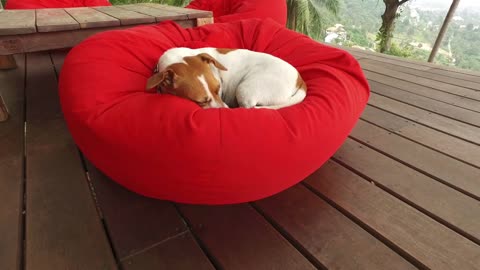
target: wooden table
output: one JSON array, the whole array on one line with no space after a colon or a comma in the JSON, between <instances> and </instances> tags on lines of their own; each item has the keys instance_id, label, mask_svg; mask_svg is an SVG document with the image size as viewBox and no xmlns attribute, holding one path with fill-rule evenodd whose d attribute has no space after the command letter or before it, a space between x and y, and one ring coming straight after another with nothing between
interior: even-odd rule
<instances>
[{"instance_id":1,"label":"wooden table","mask_svg":"<svg viewBox=\"0 0 480 270\"><path fill-rule=\"evenodd\" d=\"M172 20L187 28L207 24L213 22L212 13L208 11L196 10L149 3L102 7L92 7L49 9L23 10L4 10L0 8L0 69L16 68L16 64L12 55L22 53L34 52L73 47L86 38L96 33L108 30L127 28L142 24L153 24L167 20ZM0 122L5 121L8 114L0 93Z\"/></svg>"}]
</instances>

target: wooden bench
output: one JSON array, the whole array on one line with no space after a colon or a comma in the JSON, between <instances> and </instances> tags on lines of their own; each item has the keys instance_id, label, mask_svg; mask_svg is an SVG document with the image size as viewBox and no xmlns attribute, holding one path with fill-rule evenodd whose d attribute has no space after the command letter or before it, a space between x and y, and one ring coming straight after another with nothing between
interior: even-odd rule
<instances>
[{"instance_id":1,"label":"wooden bench","mask_svg":"<svg viewBox=\"0 0 480 270\"><path fill-rule=\"evenodd\" d=\"M172 20L187 28L207 24L213 22L212 13L208 11L195 10L157 4L146 3L116 6L48 9L24 10L3 10L0 2L0 70L15 68L16 64L13 55L23 53L43 51L73 47L89 36L103 31L128 28L139 24L153 24L167 20ZM8 118L8 112L0 92L0 123Z\"/></svg>"}]
</instances>

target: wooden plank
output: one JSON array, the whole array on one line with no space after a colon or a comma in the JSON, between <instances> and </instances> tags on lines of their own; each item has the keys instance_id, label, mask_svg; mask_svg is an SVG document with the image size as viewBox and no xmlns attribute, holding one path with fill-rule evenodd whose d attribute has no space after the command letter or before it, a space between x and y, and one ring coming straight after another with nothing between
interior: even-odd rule
<instances>
[{"instance_id":1,"label":"wooden plank","mask_svg":"<svg viewBox=\"0 0 480 270\"><path fill-rule=\"evenodd\" d=\"M71 50L69 49L61 49L63 50L58 50L50 51L50 56L54 65L54 66L56 73L58 79L60 72L60 71L63 66L65 58L69 52Z\"/></svg>"},{"instance_id":2,"label":"wooden plank","mask_svg":"<svg viewBox=\"0 0 480 270\"><path fill-rule=\"evenodd\" d=\"M36 9L36 23L38 31L39 32L65 31L70 30L80 29L79 23L74 19L63 9Z\"/></svg>"},{"instance_id":3,"label":"wooden plank","mask_svg":"<svg viewBox=\"0 0 480 270\"><path fill-rule=\"evenodd\" d=\"M480 101L480 91L474 91L471 89L454 85L433 80L406 73L393 70L387 65L377 65L371 64L367 62L361 62L362 69L368 70L382 74L400 79L406 81L421 85L426 86L445 92L476 100L476 101Z\"/></svg>"},{"instance_id":4,"label":"wooden plank","mask_svg":"<svg viewBox=\"0 0 480 270\"><path fill-rule=\"evenodd\" d=\"M167 5L161 5L153 3L143 3L139 5L141 5L163 10L180 14L184 14L188 16L189 19L206 18L212 18L213 14L211 11L205 10L201 10L193 9L178 7Z\"/></svg>"},{"instance_id":5,"label":"wooden plank","mask_svg":"<svg viewBox=\"0 0 480 270\"><path fill-rule=\"evenodd\" d=\"M373 93L370 97L369 104L374 105L374 106L401 116L411 120L433 128L458 137L476 144L480 144L480 128L473 126L451 119L408 105Z\"/></svg>"},{"instance_id":6,"label":"wooden plank","mask_svg":"<svg viewBox=\"0 0 480 270\"><path fill-rule=\"evenodd\" d=\"M25 269L117 269L116 264L100 219L97 212L76 147L69 134L62 117L57 92L57 82L50 58L47 52L27 55L27 86L26 91L27 105L26 162L27 166L26 175L26 216Z\"/></svg>"},{"instance_id":7,"label":"wooden plank","mask_svg":"<svg viewBox=\"0 0 480 270\"><path fill-rule=\"evenodd\" d=\"M420 269L480 269L480 247L426 216L373 185L341 166L333 162L327 162L323 167L308 178L305 182L310 186L359 222L363 224L382 239L387 239L401 252L418 261ZM441 201L443 197L434 196L427 199ZM388 169L379 167L379 170L385 171Z\"/></svg>"},{"instance_id":8,"label":"wooden plank","mask_svg":"<svg viewBox=\"0 0 480 270\"><path fill-rule=\"evenodd\" d=\"M52 32L39 33L24 35L10 36L0 37L0 55L6 55L27 52L33 52L66 48L71 48L90 36L102 32L110 30L118 30L130 28L132 26L125 26L121 27L112 27L98 28L74 30L70 31Z\"/></svg>"},{"instance_id":9,"label":"wooden plank","mask_svg":"<svg viewBox=\"0 0 480 270\"><path fill-rule=\"evenodd\" d=\"M361 120L359 121L351 134L352 137L368 145L413 167L429 175L437 178L444 182L456 187L466 193L470 194L480 200L480 169L474 167L425 147Z\"/></svg>"},{"instance_id":10,"label":"wooden plank","mask_svg":"<svg viewBox=\"0 0 480 270\"><path fill-rule=\"evenodd\" d=\"M73 17L79 24L82 29L90 28L105 27L120 26L120 21L117 19L108 15L98 11L92 8L86 7L81 7L79 8L66 8L65 11Z\"/></svg>"},{"instance_id":11,"label":"wooden plank","mask_svg":"<svg viewBox=\"0 0 480 270\"><path fill-rule=\"evenodd\" d=\"M420 77L429 79L466 88L468 89L480 91L480 83L473 82L455 78L451 77L447 77L439 74L431 73L426 71L418 70L401 66L396 64L387 64L383 61L368 59L363 59L359 61L361 64L378 65L382 67L388 67L388 69L393 70L400 72L406 73Z\"/></svg>"},{"instance_id":12,"label":"wooden plank","mask_svg":"<svg viewBox=\"0 0 480 270\"><path fill-rule=\"evenodd\" d=\"M181 205L180 209L192 229L194 234L198 237L215 261L216 267L222 269L314 269L316 268L289 243L249 205L243 204L236 205L216 206L203 206Z\"/></svg>"},{"instance_id":13,"label":"wooden plank","mask_svg":"<svg viewBox=\"0 0 480 270\"><path fill-rule=\"evenodd\" d=\"M480 146L472 144L463 140L415 123L406 119L368 105L363 113L362 118L369 122L382 127L396 134L404 137L436 150L455 158L463 161L478 167L480 167Z\"/></svg>"},{"instance_id":14,"label":"wooden plank","mask_svg":"<svg viewBox=\"0 0 480 270\"><path fill-rule=\"evenodd\" d=\"M0 196L1 200L0 209L0 269L20 269L22 252L23 222L22 214L23 206L24 162L24 82L25 73L24 60L24 55L16 56L19 65L17 69L0 72L0 92L9 103L11 115L9 120L0 124Z\"/></svg>"},{"instance_id":15,"label":"wooden plank","mask_svg":"<svg viewBox=\"0 0 480 270\"><path fill-rule=\"evenodd\" d=\"M480 83L480 72L477 72L477 75L473 75L462 73L453 72L448 70L445 70L437 68L433 68L429 70L429 72L437 74L444 76L457 78L462 80L476 82L476 83Z\"/></svg>"},{"instance_id":16,"label":"wooden plank","mask_svg":"<svg viewBox=\"0 0 480 270\"><path fill-rule=\"evenodd\" d=\"M255 203L262 212L276 223L278 227L285 231L312 256L328 269L417 269L400 256L324 201L301 185L297 185L281 193Z\"/></svg>"},{"instance_id":17,"label":"wooden plank","mask_svg":"<svg viewBox=\"0 0 480 270\"><path fill-rule=\"evenodd\" d=\"M456 67L441 65L434 63L430 63L425 61L403 58L396 56L374 52L353 48L338 46L339 47L352 53L359 53L364 54L366 58L371 56L380 57L384 59L390 59L399 62L416 64L417 65L426 67L430 70L435 69L439 69L447 71L454 75L454 73L471 75L476 77L480 77L480 72L471 70L463 69Z\"/></svg>"},{"instance_id":18,"label":"wooden plank","mask_svg":"<svg viewBox=\"0 0 480 270\"><path fill-rule=\"evenodd\" d=\"M0 122L5 122L9 117L9 111L3 98L1 94L0 95Z\"/></svg>"},{"instance_id":19,"label":"wooden plank","mask_svg":"<svg viewBox=\"0 0 480 270\"><path fill-rule=\"evenodd\" d=\"M17 67L15 60L13 56L14 55L8 55L4 56L0 55L0 70L4 70L13 69Z\"/></svg>"},{"instance_id":20,"label":"wooden plank","mask_svg":"<svg viewBox=\"0 0 480 270\"><path fill-rule=\"evenodd\" d=\"M373 81L387 85L399 88L403 90L411 93L447 103L453 105L473 111L480 112L479 102L475 100L469 99L448 93L444 92L428 87L423 86L380 74L374 72L364 71L365 74L370 82Z\"/></svg>"},{"instance_id":21,"label":"wooden plank","mask_svg":"<svg viewBox=\"0 0 480 270\"><path fill-rule=\"evenodd\" d=\"M189 270L193 269L198 270L213 270L215 269L195 241L191 233L187 232L174 238L166 241L139 255L126 259L123 264L125 270L165 269L185 270Z\"/></svg>"},{"instance_id":22,"label":"wooden plank","mask_svg":"<svg viewBox=\"0 0 480 270\"><path fill-rule=\"evenodd\" d=\"M430 68L432 67L428 67L414 63L409 62L399 61L392 59L387 58L372 54L366 54L366 53L349 50L348 50L355 58L365 60L365 59L369 59L382 62L383 63L388 63L393 64L404 67L409 68L416 70L420 70L424 71L432 69ZM342 48L344 47L339 47ZM376 53L379 54L381 53Z\"/></svg>"},{"instance_id":23,"label":"wooden plank","mask_svg":"<svg viewBox=\"0 0 480 270\"><path fill-rule=\"evenodd\" d=\"M115 6L102 6L100 7L94 7L94 9L111 16L120 20L121 25L147 24L152 23L156 21L154 17L136 12L119 8Z\"/></svg>"},{"instance_id":24,"label":"wooden plank","mask_svg":"<svg viewBox=\"0 0 480 270\"><path fill-rule=\"evenodd\" d=\"M37 32L35 24L35 10L2 10L0 14L0 36L5 35L13 35L33 33Z\"/></svg>"},{"instance_id":25,"label":"wooden plank","mask_svg":"<svg viewBox=\"0 0 480 270\"><path fill-rule=\"evenodd\" d=\"M182 14L162 9L154 8L150 6L148 6L132 4L133 5L122 5L117 7L124 9L137 12L143 14L155 17L156 21L159 22L167 20L188 20L189 18L186 14Z\"/></svg>"},{"instance_id":26,"label":"wooden plank","mask_svg":"<svg viewBox=\"0 0 480 270\"><path fill-rule=\"evenodd\" d=\"M480 127L480 113L472 111L428 98L414 94L409 92L403 91L401 89L372 81L370 81L371 90L376 93L396 100L402 102L433 112L440 115L452 118L459 121ZM477 103L480 109L480 102Z\"/></svg>"},{"instance_id":27,"label":"wooden plank","mask_svg":"<svg viewBox=\"0 0 480 270\"><path fill-rule=\"evenodd\" d=\"M423 174L361 144L350 139L349 138L334 156L351 168L366 176L377 184L394 193L415 205L419 209L424 209L423 211L437 217L442 220L453 229L469 237L480 244L480 202L457 191Z\"/></svg>"},{"instance_id":28,"label":"wooden plank","mask_svg":"<svg viewBox=\"0 0 480 270\"><path fill-rule=\"evenodd\" d=\"M143 197L127 190L115 183L109 179L88 163L89 175L95 191L97 201L103 215L112 242L118 258L121 260L125 258L139 253L169 238L185 233L187 228L181 219L173 205L168 202Z\"/></svg>"}]
</instances>

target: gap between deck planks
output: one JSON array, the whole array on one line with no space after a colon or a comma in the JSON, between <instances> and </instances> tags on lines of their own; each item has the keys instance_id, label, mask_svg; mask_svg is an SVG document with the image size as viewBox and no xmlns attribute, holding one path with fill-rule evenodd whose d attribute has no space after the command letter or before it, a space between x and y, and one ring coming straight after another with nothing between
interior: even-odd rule
<instances>
[{"instance_id":1,"label":"gap between deck planks","mask_svg":"<svg viewBox=\"0 0 480 270\"><path fill-rule=\"evenodd\" d=\"M427 71L413 69L408 67L406 67L393 63L389 63L383 62L379 60L371 59L367 57L359 60L361 64L371 65L383 67L387 67L397 72L401 72L417 76L423 78L439 82L450 84L464 88L471 89L471 90L480 91L480 83L470 81L462 79L451 77L447 77L439 74L431 73Z\"/></svg>"},{"instance_id":2,"label":"gap between deck planks","mask_svg":"<svg viewBox=\"0 0 480 270\"><path fill-rule=\"evenodd\" d=\"M369 81L372 92L416 107L422 109L456 120L478 127L480 127L480 112L476 112L446 103L405 91L399 88L387 85L373 81ZM480 102L477 102L477 103L480 108Z\"/></svg>"},{"instance_id":3,"label":"gap between deck planks","mask_svg":"<svg viewBox=\"0 0 480 270\"><path fill-rule=\"evenodd\" d=\"M406 104L383 96L372 93L370 97L369 104L373 106L395 114L440 131L462 139L477 145L480 145L480 128L449 118Z\"/></svg>"},{"instance_id":4,"label":"gap between deck planks","mask_svg":"<svg viewBox=\"0 0 480 270\"><path fill-rule=\"evenodd\" d=\"M393 87L398 88L406 92L425 97L452 105L462 108L477 112L480 112L479 101L474 100L463 97L456 95L444 92L428 87L412 83L388 76L366 70L364 72L370 83L372 81Z\"/></svg>"},{"instance_id":5,"label":"gap between deck planks","mask_svg":"<svg viewBox=\"0 0 480 270\"><path fill-rule=\"evenodd\" d=\"M5 99L9 103L11 115L7 122L0 123L0 196L1 200L0 209L0 269L11 270L22 268L24 227L23 213L24 179L24 123L25 119L24 108L24 94L25 86L24 82L25 74L25 55L20 55L15 57L18 64L18 68L14 70L4 71L0 71L0 93Z\"/></svg>"},{"instance_id":6,"label":"gap between deck planks","mask_svg":"<svg viewBox=\"0 0 480 270\"><path fill-rule=\"evenodd\" d=\"M443 75L449 77L457 78L475 82L480 83L480 72L448 66L441 65L434 63L428 63L430 62L416 60L403 58L386 54L384 54L351 48L347 47L337 46L336 47L346 50L356 57L359 58L368 58L381 61L387 63L394 64L415 69Z\"/></svg>"},{"instance_id":7,"label":"gap between deck planks","mask_svg":"<svg viewBox=\"0 0 480 270\"><path fill-rule=\"evenodd\" d=\"M26 142L26 251L26 269L117 269L101 220L95 207L81 162L76 148L66 128L60 108L57 92L57 81L51 59L48 53L27 54L26 119L27 123Z\"/></svg>"},{"instance_id":8,"label":"gap between deck planks","mask_svg":"<svg viewBox=\"0 0 480 270\"><path fill-rule=\"evenodd\" d=\"M373 64L370 62L359 60L363 70L367 70L406 81L414 83L420 85L425 86L444 92L471 99L473 100L480 101L480 91L473 90L469 88L464 87L442 82L426 78L419 77L419 76L394 70L388 67L391 66L379 63Z\"/></svg>"},{"instance_id":9,"label":"gap between deck planks","mask_svg":"<svg viewBox=\"0 0 480 270\"><path fill-rule=\"evenodd\" d=\"M337 152L334 156L336 160L340 161L354 171L374 182L396 197L400 198L407 203L414 206L422 212L475 242L480 245L480 202L445 185L423 174L418 171L388 157L364 145L350 139L348 139ZM436 200L431 198L441 198L441 200Z\"/></svg>"},{"instance_id":10,"label":"gap between deck planks","mask_svg":"<svg viewBox=\"0 0 480 270\"><path fill-rule=\"evenodd\" d=\"M323 167L306 179L305 184L311 189L337 207L346 215L365 227L370 232L386 242L400 253L414 261L419 268L436 269L480 269L480 247L472 242L443 226L375 186L346 168L333 161L328 161Z\"/></svg>"}]
</instances>

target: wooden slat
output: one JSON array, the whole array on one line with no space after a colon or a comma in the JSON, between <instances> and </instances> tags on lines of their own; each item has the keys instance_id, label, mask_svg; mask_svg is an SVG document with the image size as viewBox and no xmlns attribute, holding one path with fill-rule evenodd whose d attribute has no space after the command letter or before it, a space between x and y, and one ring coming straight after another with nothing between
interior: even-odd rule
<instances>
[{"instance_id":1,"label":"wooden slat","mask_svg":"<svg viewBox=\"0 0 480 270\"><path fill-rule=\"evenodd\" d=\"M211 18L213 15L211 11L203 10L191 9L178 7L167 5L162 5L151 3L142 3L141 5L147 6L153 8L160 9L165 11L174 12L179 14L183 14L187 15L189 19L204 18Z\"/></svg>"},{"instance_id":2,"label":"wooden slat","mask_svg":"<svg viewBox=\"0 0 480 270\"><path fill-rule=\"evenodd\" d=\"M321 194L358 220L384 239L387 239L401 251L416 259L422 268L442 270L443 269L480 269L480 247L472 242L466 239L407 205L339 165L330 161L305 181L305 182ZM445 198L438 195L427 198L440 202ZM388 167L383 169L379 163L378 170L388 171ZM469 207L465 205L461 208Z\"/></svg>"},{"instance_id":3,"label":"wooden slat","mask_svg":"<svg viewBox=\"0 0 480 270\"><path fill-rule=\"evenodd\" d=\"M423 78L418 76L397 71L393 70L387 65L381 65L373 64L366 62L361 62L362 69L368 70L382 74L400 79L406 81L421 85L430 87L441 91L480 101L480 91L478 92L474 91L471 89L450 84L437 81L431 79Z\"/></svg>"},{"instance_id":4,"label":"wooden slat","mask_svg":"<svg viewBox=\"0 0 480 270\"><path fill-rule=\"evenodd\" d=\"M60 71L63 66L65 58L69 52L69 49L65 49L61 50L55 50L50 52L50 56L54 65L54 66L56 73L58 79L60 72Z\"/></svg>"},{"instance_id":5,"label":"wooden slat","mask_svg":"<svg viewBox=\"0 0 480 270\"><path fill-rule=\"evenodd\" d=\"M383 61L379 60L374 60L366 58L368 59L363 59L359 61L362 64L378 65L384 67L386 66L390 69L424 78L432 79L433 80L466 88L480 91L480 83L473 82L455 78L443 76L443 75L432 73L425 71L417 70L410 68L404 67L400 65L394 64L387 64Z\"/></svg>"},{"instance_id":6,"label":"wooden slat","mask_svg":"<svg viewBox=\"0 0 480 270\"><path fill-rule=\"evenodd\" d=\"M74 30L70 31L51 32L39 33L24 35L10 36L12 37L4 36L5 37L0 36L0 55L21 53L26 52L33 52L56 49L71 48L90 36L104 31L113 30L119 30L129 28L132 26L124 27L112 27L98 28Z\"/></svg>"},{"instance_id":7,"label":"wooden slat","mask_svg":"<svg viewBox=\"0 0 480 270\"><path fill-rule=\"evenodd\" d=\"M255 203L261 210L281 228L285 231L312 256L328 269L417 269L381 242L350 220L324 201L301 185L297 185L279 194Z\"/></svg>"},{"instance_id":8,"label":"wooden slat","mask_svg":"<svg viewBox=\"0 0 480 270\"><path fill-rule=\"evenodd\" d=\"M135 257L126 259L124 262L124 269L127 270L164 269L187 270L211 270L215 269L195 241L190 233L186 231L186 233L166 241Z\"/></svg>"},{"instance_id":9,"label":"wooden slat","mask_svg":"<svg viewBox=\"0 0 480 270\"><path fill-rule=\"evenodd\" d=\"M117 255L120 260L132 255L137 254L167 239L184 233L187 229L173 205L168 202L146 198L131 192L118 185L109 179L88 163L88 167L90 178L94 188L98 204L101 210Z\"/></svg>"},{"instance_id":10,"label":"wooden slat","mask_svg":"<svg viewBox=\"0 0 480 270\"><path fill-rule=\"evenodd\" d=\"M382 109L396 114L414 121L439 130L477 144L480 144L480 128L476 127L451 119L405 104L373 93L370 97L369 104L373 105Z\"/></svg>"},{"instance_id":11,"label":"wooden slat","mask_svg":"<svg viewBox=\"0 0 480 270\"><path fill-rule=\"evenodd\" d=\"M27 55L27 86L26 91L27 105L26 162L27 166L26 175L26 269L116 269L116 265L104 230L95 206L76 147L69 134L62 117L57 92L57 83L51 61L47 53Z\"/></svg>"},{"instance_id":12,"label":"wooden slat","mask_svg":"<svg viewBox=\"0 0 480 270\"><path fill-rule=\"evenodd\" d=\"M68 8L64 10L73 17L79 24L81 29L90 28L104 27L119 26L121 21L115 18L98 11L92 8L85 7L83 8Z\"/></svg>"},{"instance_id":13,"label":"wooden slat","mask_svg":"<svg viewBox=\"0 0 480 270\"><path fill-rule=\"evenodd\" d=\"M197 235L215 261L219 268L226 269L315 269L305 257L304 257L291 245L249 205L241 204L236 205L220 206L190 206L184 205L180 206L181 211L191 226L194 234Z\"/></svg>"},{"instance_id":14,"label":"wooden slat","mask_svg":"<svg viewBox=\"0 0 480 270\"><path fill-rule=\"evenodd\" d=\"M480 146L472 144L457 138L415 123L406 119L373 107L367 106L361 118L382 127L396 134L400 135L453 157L474 165L480 168Z\"/></svg>"},{"instance_id":15,"label":"wooden slat","mask_svg":"<svg viewBox=\"0 0 480 270\"><path fill-rule=\"evenodd\" d=\"M428 67L415 63L400 61L383 57L379 56L377 56L381 53L373 54L368 54L361 52L356 51L348 50L355 58L365 60L365 59L369 59L386 63L394 64L400 66L413 69L414 70L420 70L424 71L432 69L430 68L432 67ZM345 47L341 47L339 48L343 48Z\"/></svg>"},{"instance_id":16,"label":"wooden slat","mask_svg":"<svg viewBox=\"0 0 480 270\"><path fill-rule=\"evenodd\" d=\"M456 76L456 74L465 74L480 78L480 72L471 70L463 69L456 67L440 65L435 63L430 63L425 61L403 58L386 54L382 54L377 52L373 52L352 48L337 46L352 53L357 53L364 54L365 58L368 58L372 56L379 57L386 59L390 59L394 61L405 63L409 63L430 68L430 70L440 69L451 73L452 76Z\"/></svg>"},{"instance_id":17,"label":"wooden slat","mask_svg":"<svg viewBox=\"0 0 480 270\"><path fill-rule=\"evenodd\" d=\"M475 196L480 200L480 169L471 166L406 139L363 121L359 121L351 134L352 137L399 160L413 167L439 179Z\"/></svg>"},{"instance_id":18,"label":"wooden slat","mask_svg":"<svg viewBox=\"0 0 480 270\"><path fill-rule=\"evenodd\" d=\"M471 236L471 238L480 243L480 202L457 191L421 173L375 151L355 141L348 139L342 146L334 156L336 158L362 174L367 176L373 181L412 203L418 207L438 217L454 227L459 231Z\"/></svg>"},{"instance_id":19,"label":"wooden slat","mask_svg":"<svg viewBox=\"0 0 480 270\"><path fill-rule=\"evenodd\" d=\"M452 118L456 120L480 127L480 113L472 111L428 98L414 94L409 92L403 91L401 89L372 81L369 82L369 83L373 92L420 108L433 112L437 114ZM477 103L480 109L480 102Z\"/></svg>"},{"instance_id":20,"label":"wooden slat","mask_svg":"<svg viewBox=\"0 0 480 270\"><path fill-rule=\"evenodd\" d=\"M477 72L477 73L476 77L475 75L460 73L450 71L437 68L433 68L429 70L429 72L437 74L444 76L457 78L462 80L476 82L476 83L480 83L480 72Z\"/></svg>"},{"instance_id":21,"label":"wooden slat","mask_svg":"<svg viewBox=\"0 0 480 270\"><path fill-rule=\"evenodd\" d=\"M391 77L373 72L368 71L364 71L365 74L369 81L373 81L387 85L402 89L402 90L419 95L443 102L473 111L480 112L479 102L475 100L469 99L448 93L436 90L432 88L423 86Z\"/></svg>"},{"instance_id":22,"label":"wooden slat","mask_svg":"<svg viewBox=\"0 0 480 270\"><path fill-rule=\"evenodd\" d=\"M143 14L155 17L156 21L159 22L167 20L188 20L189 18L186 14L182 14L162 9L154 8L150 6L138 5L120 5L122 6L117 6L123 9L137 12Z\"/></svg>"},{"instance_id":23,"label":"wooden slat","mask_svg":"<svg viewBox=\"0 0 480 270\"><path fill-rule=\"evenodd\" d=\"M131 28L133 26L119 26L115 27L105 27L85 29L75 30L70 31L52 32L39 33L23 35L9 36L0 36L0 55L5 55L28 52L33 52L56 49L71 48L90 36L102 32L110 30L119 30ZM190 28L196 26L196 20L179 20L181 21L176 21L182 28Z\"/></svg>"},{"instance_id":24,"label":"wooden slat","mask_svg":"<svg viewBox=\"0 0 480 270\"><path fill-rule=\"evenodd\" d=\"M18 68L14 70L4 71L0 71L0 93L8 102L11 115L7 122L0 123L0 196L1 200L0 207L0 269L18 269L21 263L22 241L22 229L23 225L22 218L23 201L24 153L24 80L25 73L24 60L24 55L15 57L18 63Z\"/></svg>"},{"instance_id":25,"label":"wooden slat","mask_svg":"<svg viewBox=\"0 0 480 270\"><path fill-rule=\"evenodd\" d=\"M153 23L156 21L154 17L136 12L119 8L120 7L112 6L104 6L100 7L95 7L93 8L101 12L109 15L120 20L121 25L127 25L142 24Z\"/></svg>"},{"instance_id":26,"label":"wooden slat","mask_svg":"<svg viewBox=\"0 0 480 270\"><path fill-rule=\"evenodd\" d=\"M79 29L80 27L79 23L74 19L63 9L37 9L36 12L36 23L38 31L39 32L65 31Z\"/></svg>"},{"instance_id":27,"label":"wooden slat","mask_svg":"<svg viewBox=\"0 0 480 270\"><path fill-rule=\"evenodd\" d=\"M0 13L0 35L11 35L32 33L36 33L35 18L35 10L2 10Z\"/></svg>"}]
</instances>

